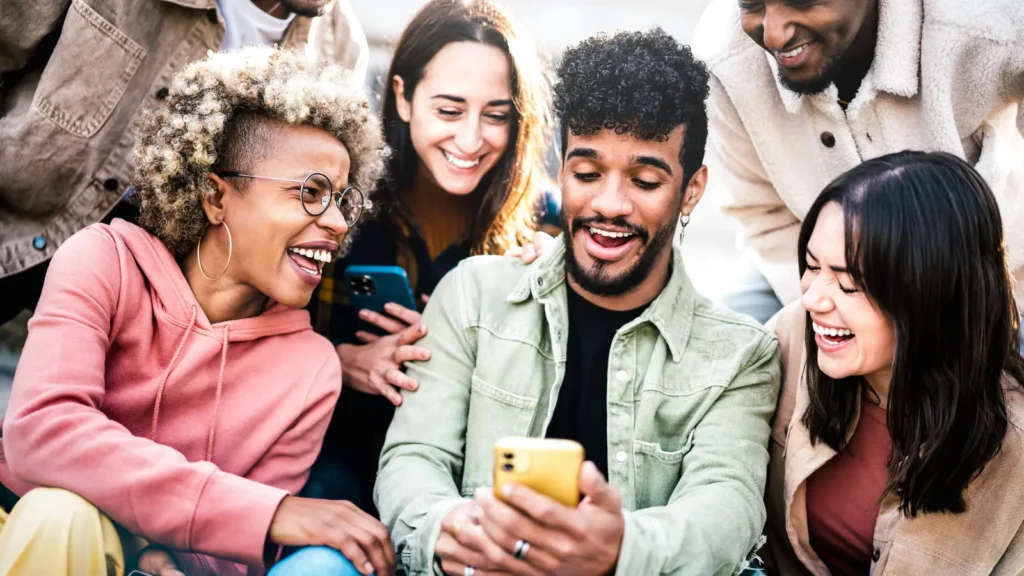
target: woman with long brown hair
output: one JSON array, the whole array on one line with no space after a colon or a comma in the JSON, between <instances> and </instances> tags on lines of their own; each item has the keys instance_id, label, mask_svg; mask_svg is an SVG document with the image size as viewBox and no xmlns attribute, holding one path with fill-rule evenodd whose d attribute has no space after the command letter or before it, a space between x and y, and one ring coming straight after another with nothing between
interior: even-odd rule
<instances>
[{"instance_id":1,"label":"woman with long brown hair","mask_svg":"<svg viewBox=\"0 0 1024 576\"><path fill-rule=\"evenodd\" d=\"M316 312L317 328L336 344L344 369L344 385L351 390L339 406L308 492L326 497L339 492L372 511L371 492L382 442L395 407L401 403L400 389L414 391L418 384L402 372L403 362L428 359L428 351L414 345L427 331L419 322L419 311L388 303L385 315L351 306L342 277L351 265L393 265L405 269L417 302L424 303L443 275L470 255L499 254L529 242L541 214L545 187L550 186L544 163L551 127L550 96L546 67L533 44L525 40L502 8L487 0L431 0L413 17L399 40L385 84L382 115L385 139L392 150L387 176L380 181L374 196L380 210L362 227L346 255L333 268L334 283L322 286Z\"/></svg>"}]
</instances>

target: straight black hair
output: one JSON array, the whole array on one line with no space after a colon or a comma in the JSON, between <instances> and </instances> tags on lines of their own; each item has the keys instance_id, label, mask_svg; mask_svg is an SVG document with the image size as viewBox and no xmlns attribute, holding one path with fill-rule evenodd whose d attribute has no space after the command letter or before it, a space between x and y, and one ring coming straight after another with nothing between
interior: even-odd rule
<instances>
[{"instance_id":1,"label":"straight black hair","mask_svg":"<svg viewBox=\"0 0 1024 576\"><path fill-rule=\"evenodd\" d=\"M900 511L911 517L921 513L965 511L964 490L1000 450L1008 425L1003 376L1009 376L1017 387L1024 383L1024 362L1019 353L1020 318L1014 298L999 209L989 186L969 164L952 155L944 153L899 152L865 162L830 183L812 206L801 227L798 246L800 273L807 269L807 246L823 206L834 202L840 206L844 217L846 261L853 281L895 326L895 347L886 421L893 442L886 489L900 497ZM860 376L834 380L819 370L813 329L808 318L805 340L807 355L806 375L811 403L802 418L814 443L823 442L837 451L846 446L848 430L861 399L857 392L864 383Z\"/></svg>"}]
</instances>

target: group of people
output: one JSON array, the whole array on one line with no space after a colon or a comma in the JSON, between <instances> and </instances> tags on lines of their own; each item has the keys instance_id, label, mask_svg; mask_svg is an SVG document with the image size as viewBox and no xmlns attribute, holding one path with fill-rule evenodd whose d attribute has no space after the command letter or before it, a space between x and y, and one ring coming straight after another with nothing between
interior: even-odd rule
<instances>
[{"instance_id":1,"label":"group of people","mask_svg":"<svg viewBox=\"0 0 1024 576\"><path fill-rule=\"evenodd\" d=\"M689 47L659 29L594 36L564 51L553 73L500 5L490 0L429 0L398 39L377 115L364 96L365 42L345 2L325 0L51 1L0 4L0 269L5 315L34 309L0 440L0 574L385 575L912 574L1024 574L1024 372L1015 279L1024 257L1024 18L1014 0L969 4L950 0L712 0ZM739 220L748 252L744 281L722 305L696 293L685 271L686 227L707 189ZM493 490L493 448L506 435L571 439L585 448L578 506L567 506L522 485ZM394 265L406 270L418 306L361 311L348 297L343 273L355 265Z\"/></svg>"}]
</instances>

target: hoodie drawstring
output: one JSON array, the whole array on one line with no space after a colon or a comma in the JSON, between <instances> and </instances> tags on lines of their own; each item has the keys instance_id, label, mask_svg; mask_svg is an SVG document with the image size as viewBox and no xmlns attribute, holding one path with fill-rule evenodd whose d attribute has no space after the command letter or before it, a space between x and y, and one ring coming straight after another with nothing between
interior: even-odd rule
<instances>
[{"instance_id":1,"label":"hoodie drawstring","mask_svg":"<svg viewBox=\"0 0 1024 576\"><path fill-rule=\"evenodd\" d=\"M161 380L157 391L152 421L151 434L151 440L155 442L156 438L160 408L165 387L171 373L176 364L189 335L194 327L197 319L197 308L193 304L191 317L189 323L167 368Z\"/></svg>"},{"instance_id":2,"label":"hoodie drawstring","mask_svg":"<svg viewBox=\"0 0 1024 576\"><path fill-rule=\"evenodd\" d=\"M229 340L229 325L225 325L224 330L220 367L218 377L214 408L214 415L210 427L206 460L212 462L216 423L219 410L219 404L222 396L223 380L226 362Z\"/></svg>"}]
</instances>

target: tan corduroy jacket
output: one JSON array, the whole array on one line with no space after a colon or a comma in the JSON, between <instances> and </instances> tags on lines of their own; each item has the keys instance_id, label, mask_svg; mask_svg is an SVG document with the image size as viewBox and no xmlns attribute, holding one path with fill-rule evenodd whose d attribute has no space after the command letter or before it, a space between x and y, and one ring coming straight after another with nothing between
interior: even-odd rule
<instances>
[{"instance_id":1,"label":"tan corduroy jacket","mask_svg":"<svg viewBox=\"0 0 1024 576\"><path fill-rule=\"evenodd\" d=\"M72 233L104 218L128 189L134 137L128 127L142 104L166 96L168 82L184 65L220 48L224 35L224 23L213 0L0 0L0 279L47 260ZM317 18L295 17L281 43L340 64L364 74L367 57L366 40L353 15L348 0L337 0L326 14Z\"/></svg>"},{"instance_id":2,"label":"tan corduroy jacket","mask_svg":"<svg viewBox=\"0 0 1024 576\"><path fill-rule=\"evenodd\" d=\"M874 534L873 575L897 576L921 574L936 575L1015 575L1024 573L1024 392L1015 386L1006 396L1010 425L1001 450L965 492L967 510L961 514L927 514L910 520L899 513L897 498L890 494L883 499ZM772 575L829 575L828 571L809 543L806 504L806 480L837 453L824 444L812 445L808 429L799 421L809 402L803 371L806 358L803 342L806 313L797 301L786 307L770 323L779 340L783 364L783 387L771 432L769 473L766 491L767 525L767 544L761 551ZM857 426L859 412L848 432L850 438Z\"/></svg>"}]
</instances>

